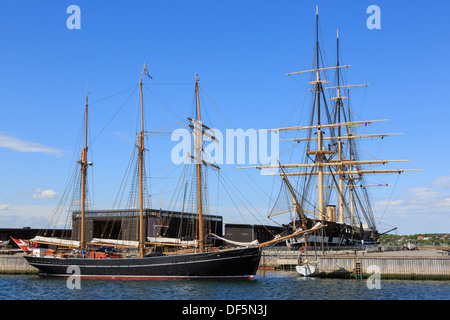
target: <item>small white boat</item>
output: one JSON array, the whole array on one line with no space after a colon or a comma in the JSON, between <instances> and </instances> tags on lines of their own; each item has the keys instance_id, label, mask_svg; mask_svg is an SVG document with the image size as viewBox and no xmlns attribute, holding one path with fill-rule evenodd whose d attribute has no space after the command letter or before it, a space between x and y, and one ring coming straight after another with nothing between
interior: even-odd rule
<instances>
[{"instance_id":1,"label":"small white boat","mask_svg":"<svg viewBox=\"0 0 450 320\"><path fill-rule=\"evenodd\" d=\"M297 265L296 268L297 272L301 275L305 277L312 276L318 273L318 268L316 264L311 264L307 261L305 261L305 263L301 265Z\"/></svg>"}]
</instances>

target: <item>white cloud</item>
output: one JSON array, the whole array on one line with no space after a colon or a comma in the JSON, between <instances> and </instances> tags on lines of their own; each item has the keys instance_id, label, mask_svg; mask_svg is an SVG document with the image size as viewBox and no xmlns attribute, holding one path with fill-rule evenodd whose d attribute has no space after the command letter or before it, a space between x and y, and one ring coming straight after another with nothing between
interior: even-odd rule
<instances>
[{"instance_id":1,"label":"white cloud","mask_svg":"<svg viewBox=\"0 0 450 320\"><path fill-rule=\"evenodd\" d=\"M450 189L450 175L446 175L448 176L443 176L439 177L431 182L430 185L430 186L440 188Z\"/></svg>"},{"instance_id":2,"label":"white cloud","mask_svg":"<svg viewBox=\"0 0 450 320\"><path fill-rule=\"evenodd\" d=\"M0 207L0 211L4 211L9 209L11 206L12 205L6 204L1 204Z\"/></svg>"},{"instance_id":3,"label":"white cloud","mask_svg":"<svg viewBox=\"0 0 450 320\"><path fill-rule=\"evenodd\" d=\"M43 206L45 205L24 205L14 206L8 206L8 210L0 211L0 226L11 228L18 228L27 227L38 228L42 228L48 225L48 218L54 210L54 205Z\"/></svg>"},{"instance_id":4,"label":"white cloud","mask_svg":"<svg viewBox=\"0 0 450 320\"><path fill-rule=\"evenodd\" d=\"M46 190L41 189L36 187L35 192L32 196L32 198L39 199L43 199L50 198L50 199L58 197L57 196L57 192L54 191L50 189Z\"/></svg>"},{"instance_id":5,"label":"white cloud","mask_svg":"<svg viewBox=\"0 0 450 320\"><path fill-rule=\"evenodd\" d=\"M411 234L423 232L448 232L450 229L450 189L450 176L443 176L434 180L426 186L406 188L403 193L388 203L389 205L383 218L384 222L397 226L401 230L409 230L405 234ZM380 201L375 204L378 212L384 212L386 207L387 201Z\"/></svg>"},{"instance_id":6,"label":"white cloud","mask_svg":"<svg viewBox=\"0 0 450 320\"><path fill-rule=\"evenodd\" d=\"M59 157L63 156L63 151L46 146L38 143L30 142L13 137L4 134L0 134L0 148L5 148L21 152L39 152Z\"/></svg>"},{"instance_id":7,"label":"white cloud","mask_svg":"<svg viewBox=\"0 0 450 320\"><path fill-rule=\"evenodd\" d=\"M119 139L119 140L128 142L132 144L134 143L134 139L130 137L127 133L116 131L110 133L112 134L112 135Z\"/></svg>"}]
</instances>

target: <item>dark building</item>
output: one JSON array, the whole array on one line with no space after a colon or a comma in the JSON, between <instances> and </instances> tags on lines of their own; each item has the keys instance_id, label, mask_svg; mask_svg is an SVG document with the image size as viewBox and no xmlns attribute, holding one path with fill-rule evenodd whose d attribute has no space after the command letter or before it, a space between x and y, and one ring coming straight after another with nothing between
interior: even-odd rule
<instances>
[{"instance_id":1,"label":"dark building","mask_svg":"<svg viewBox=\"0 0 450 320\"><path fill-rule=\"evenodd\" d=\"M139 210L131 209L127 210L105 210L87 211L85 214L85 241L87 242L94 238L103 238L125 240L137 240L139 232ZM185 240L189 240L196 239L196 234L198 234L198 216L196 214L154 209L146 209L144 212L143 222L144 228L144 238L161 236L171 238L181 238ZM204 234L206 235L211 232L222 237L223 231L223 220L221 216L203 215ZM80 238L81 212L74 212L72 216L72 239L77 240ZM212 239L210 239L208 243L212 243Z\"/></svg>"},{"instance_id":2,"label":"dark building","mask_svg":"<svg viewBox=\"0 0 450 320\"><path fill-rule=\"evenodd\" d=\"M10 239L10 237L18 239L28 240L33 238L43 230L27 227L22 228L0 228L0 241L5 241ZM71 230L61 229L52 229L47 231L55 236L53 237L71 237Z\"/></svg>"},{"instance_id":3,"label":"dark building","mask_svg":"<svg viewBox=\"0 0 450 320\"><path fill-rule=\"evenodd\" d=\"M249 242L257 240L261 243L272 240L274 236L280 234L284 229L283 227L271 226L259 225L237 224L225 224L225 231L226 239L234 241L243 242ZM286 245L283 241L277 244L280 245Z\"/></svg>"},{"instance_id":4,"label":"dark building","mask_svg":"<svg viewBox=\"0 0 450 320\"><path fill-rule=\"evenodd\" d=\"M39 234L44 230L27 227L23 228L0 228L0 241L5 241L10 240L11 237L17 239L28 240L33 238ZM71 236L72 230L62 229L50 229L52 230L47 230L47 234L55 237L62 238L70 238ZM16 246L16 245L12 240L8 243L11 245Z\"/></svg>"}]
</instances>

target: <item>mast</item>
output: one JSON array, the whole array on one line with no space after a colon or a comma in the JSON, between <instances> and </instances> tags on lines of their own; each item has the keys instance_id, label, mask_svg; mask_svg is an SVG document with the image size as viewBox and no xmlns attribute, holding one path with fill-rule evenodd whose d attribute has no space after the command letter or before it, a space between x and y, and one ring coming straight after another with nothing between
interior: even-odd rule
<instances>
[{"instance_id":1,"label":"mast","mask_svg":"<svg viewBox=\"0 0 450 320\"><path fill-rule=\"evenodd\" d=\"M318 6L316 6L316 88L317 110L317 124L319 127L317 133L317 149L316 160L318 164L318 168L319 200L318 198L319 206L319 219L322 220L324 219L324 211L323 182L323 169L322 165L323 161L322 146L322 136L320 112L320 102L321 84L319 66L319 51L318 18Z\"/></svg>"},{"instance_id":2,"label":"mast","mask_svg":"<svg viewBox=\"0 0 450 320\"><path fill-rule=\"evenodd\" d=\"M339 187L338 191L339 205L339 222L342 223L344 222L344 206L343 183L343 166L342 163L339 167ZM340 72L339 67L336 72L337 72L337 94L336 105L338 116L337 120L339 124L341 121L341 117L342 99L340 95ZM341 131L341 126L338 126L338 159L340 163L342 160L342 142L340 137L342 136ZM339 65L339 33L337 28L337 68Z\"/></svg>"},{"instance_id":3,"label":"mast","mask_svg":"<svg viewBox=\"0 0 450 320\"><path fill-rule=\"evenodd\" d=\"M139 82L140 90L141 116L141 132L139 133L138 142L139 167L139 208L140 212L139 217L139 242L140 258L144 258L144 243L143 220L143 169L144 147L144 127L143 108L143 104L142 81L142 72L140 75L140 84Z\"/></svg>"},{"instance_id":4,"label":"mast","mask_svg":"<svg viewBox=\"0 0 450 320\"><path fill-rule=\"evenodd\" d=\"M348 183L350 187L350 225L353 226L354 222L354 186L353 188L355 178L353 174L350 174L349 177ZM349 152L350 160L352 156L352 147L353 145L350 141L349 146L350 149ZM350 171L354 170L353 169L353 165L350 165ZM351 128L348 128L349 134L351 134Z\"/></svg>"},{"instance_id":5,"label":"mast","mask_svg":"<svg viewBox=\"0 0 450 320\"><path fill-rule=\"evenodd\" d=\"M197 105L197 120L200 126L196 129L198 129L196 137L196 158L197 184L197 191L198 197L197 202L198 202L197 206L198 212L198 234L199 248L200 252L204 252L203 235L203 229L202 206L202 193L201 174L202 152L202 131L201 118L199 97L198 82L198 76L199 75L195 74L195 89Z\"/></svg>"},{"instance_id":6,"label":"mast","mask_svg":"<svg viewBox=\"0 0 450 320\"><path fill-rule=\"evenodd\" d=\"M81 159L79 162L81 166L81 179L82 177L81 186L81 223L80 242L80 246L81 250L85 250L85 221L86 199L86 176L88 163L87 162L87 149L88 151L87 142L87 134L88 112L88 96L86 93L85 119L85 140L84 147L82 151Z\"/></svg>"},{"instance_id":7,"label":"mast","mask_svg":"<svg viewBox=\"0 0 450 320\"><path fill-rule=\"evenodd\" d=\"M282 166L280 164L279 167L281 169L282 173L282 178L286 185L293 198L293 200L294 208L300 217L303 230L307 230L307 219L304 214L303 211L298 202L294 189L285 174L285 172ZM305 246L306 244L306 237L305 239Z\"/></svg>"}]
</instances>

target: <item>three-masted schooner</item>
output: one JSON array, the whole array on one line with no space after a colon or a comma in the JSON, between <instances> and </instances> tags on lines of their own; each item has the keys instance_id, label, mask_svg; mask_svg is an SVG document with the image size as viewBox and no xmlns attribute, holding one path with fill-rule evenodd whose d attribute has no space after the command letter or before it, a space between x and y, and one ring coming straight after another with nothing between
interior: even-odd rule
<instances>
[{"instance_id":1,"label":"three-masted schooner","mask_svg":"<svg viewBox=\"0 0 450 320\"><path fill-rule=\"evenodd\" d=\"M87 243L85 234L86 172L90 164L87 160L87 138L80 158L81 182L81 230L79 240L59 239L41 236L35 237L32 242L57 246L59 251L48 250L34 255L32 250L25 258L29 264L39 269L41 275L61 277L67 277L71 275L68 271L69 266L79 266L81 278L138 279L220 279L224 278L243 279L252 279L257 271L261 255L260 245L256 243L249 245L241 245L237 248L225 249L205 248L202 221L202 188L201 184L202 148L196 147L197 190L199 198L197 202L198 226L198 238L194 241L156 237L144 239L144 206L143 202L144 176L144 127L142 85L142 72L140 76L141 129L137 140L139 175L139 241L130 241L110 239L93 239ZM95 251L93 247L106 245L127 248L136 248L139 256L126 258L116 254L107 256L89 254L89 250ZM156 244L161 247L165 245L170 246L190 247L192 250L162 251L155 251L148 253L150 248ZM200 102L198 98L198 79L196 75L195 87L197 99L198 118L194 125L201 125L200 112ZM202 127L194 127L198 141L202 141ZM86 129L85 136L87 137L87 121L88 101L86 97Z\"/></svg>"},{"instance_id":2,"label":"three-masted schooner","mask_svg":"<svg viewBox=\"0 0 450 320\"><path fill-rule=\"evenodd\" d=\"M306 230L319 223L326 226L308 235L290 238L286 241L288 246L295 246L303 252L310 250L325 250L348 247L352 248L372 246L377 246L379 235L375 221L367 188L377 186L387 186L383 184L368 184L365 179L367 175L397 173L413 170L387 169L363 169L368 165L383 165L387 163L406 160L383 160L377 159L361 160L356 140L366 138L382 138L393 134L361 134L356 132L355 128L368 126L377 121L386 120L358 121L353 120L349 103L343 103L349 100L349 90L354 87L367 86L367 84L351 85L343 82L342 70L351 66L339 64L339 33L337 33L337 58L335 66L323 66L319 40L319 22L318 10L316 6L315 45L313 67L309 70L287 73L287 75L311 75L309 83L312 101L308 116L309 122L305 125L279 128L266 130L286 133L291 132L298 133L295 138L281 140L293 142L303 156L302 163L241 167L241 169L257 168L261 170L278 169L278 173L266 173L266 175L280 175L283 183L269 218L282 214L293 213L290 223L285 224L285 234L289 234L296 230ZM326 72L335 70L335 84L329 87ZM335 96L327 97L326 92L335 92Z\"/></svg>"}]
</instances>

